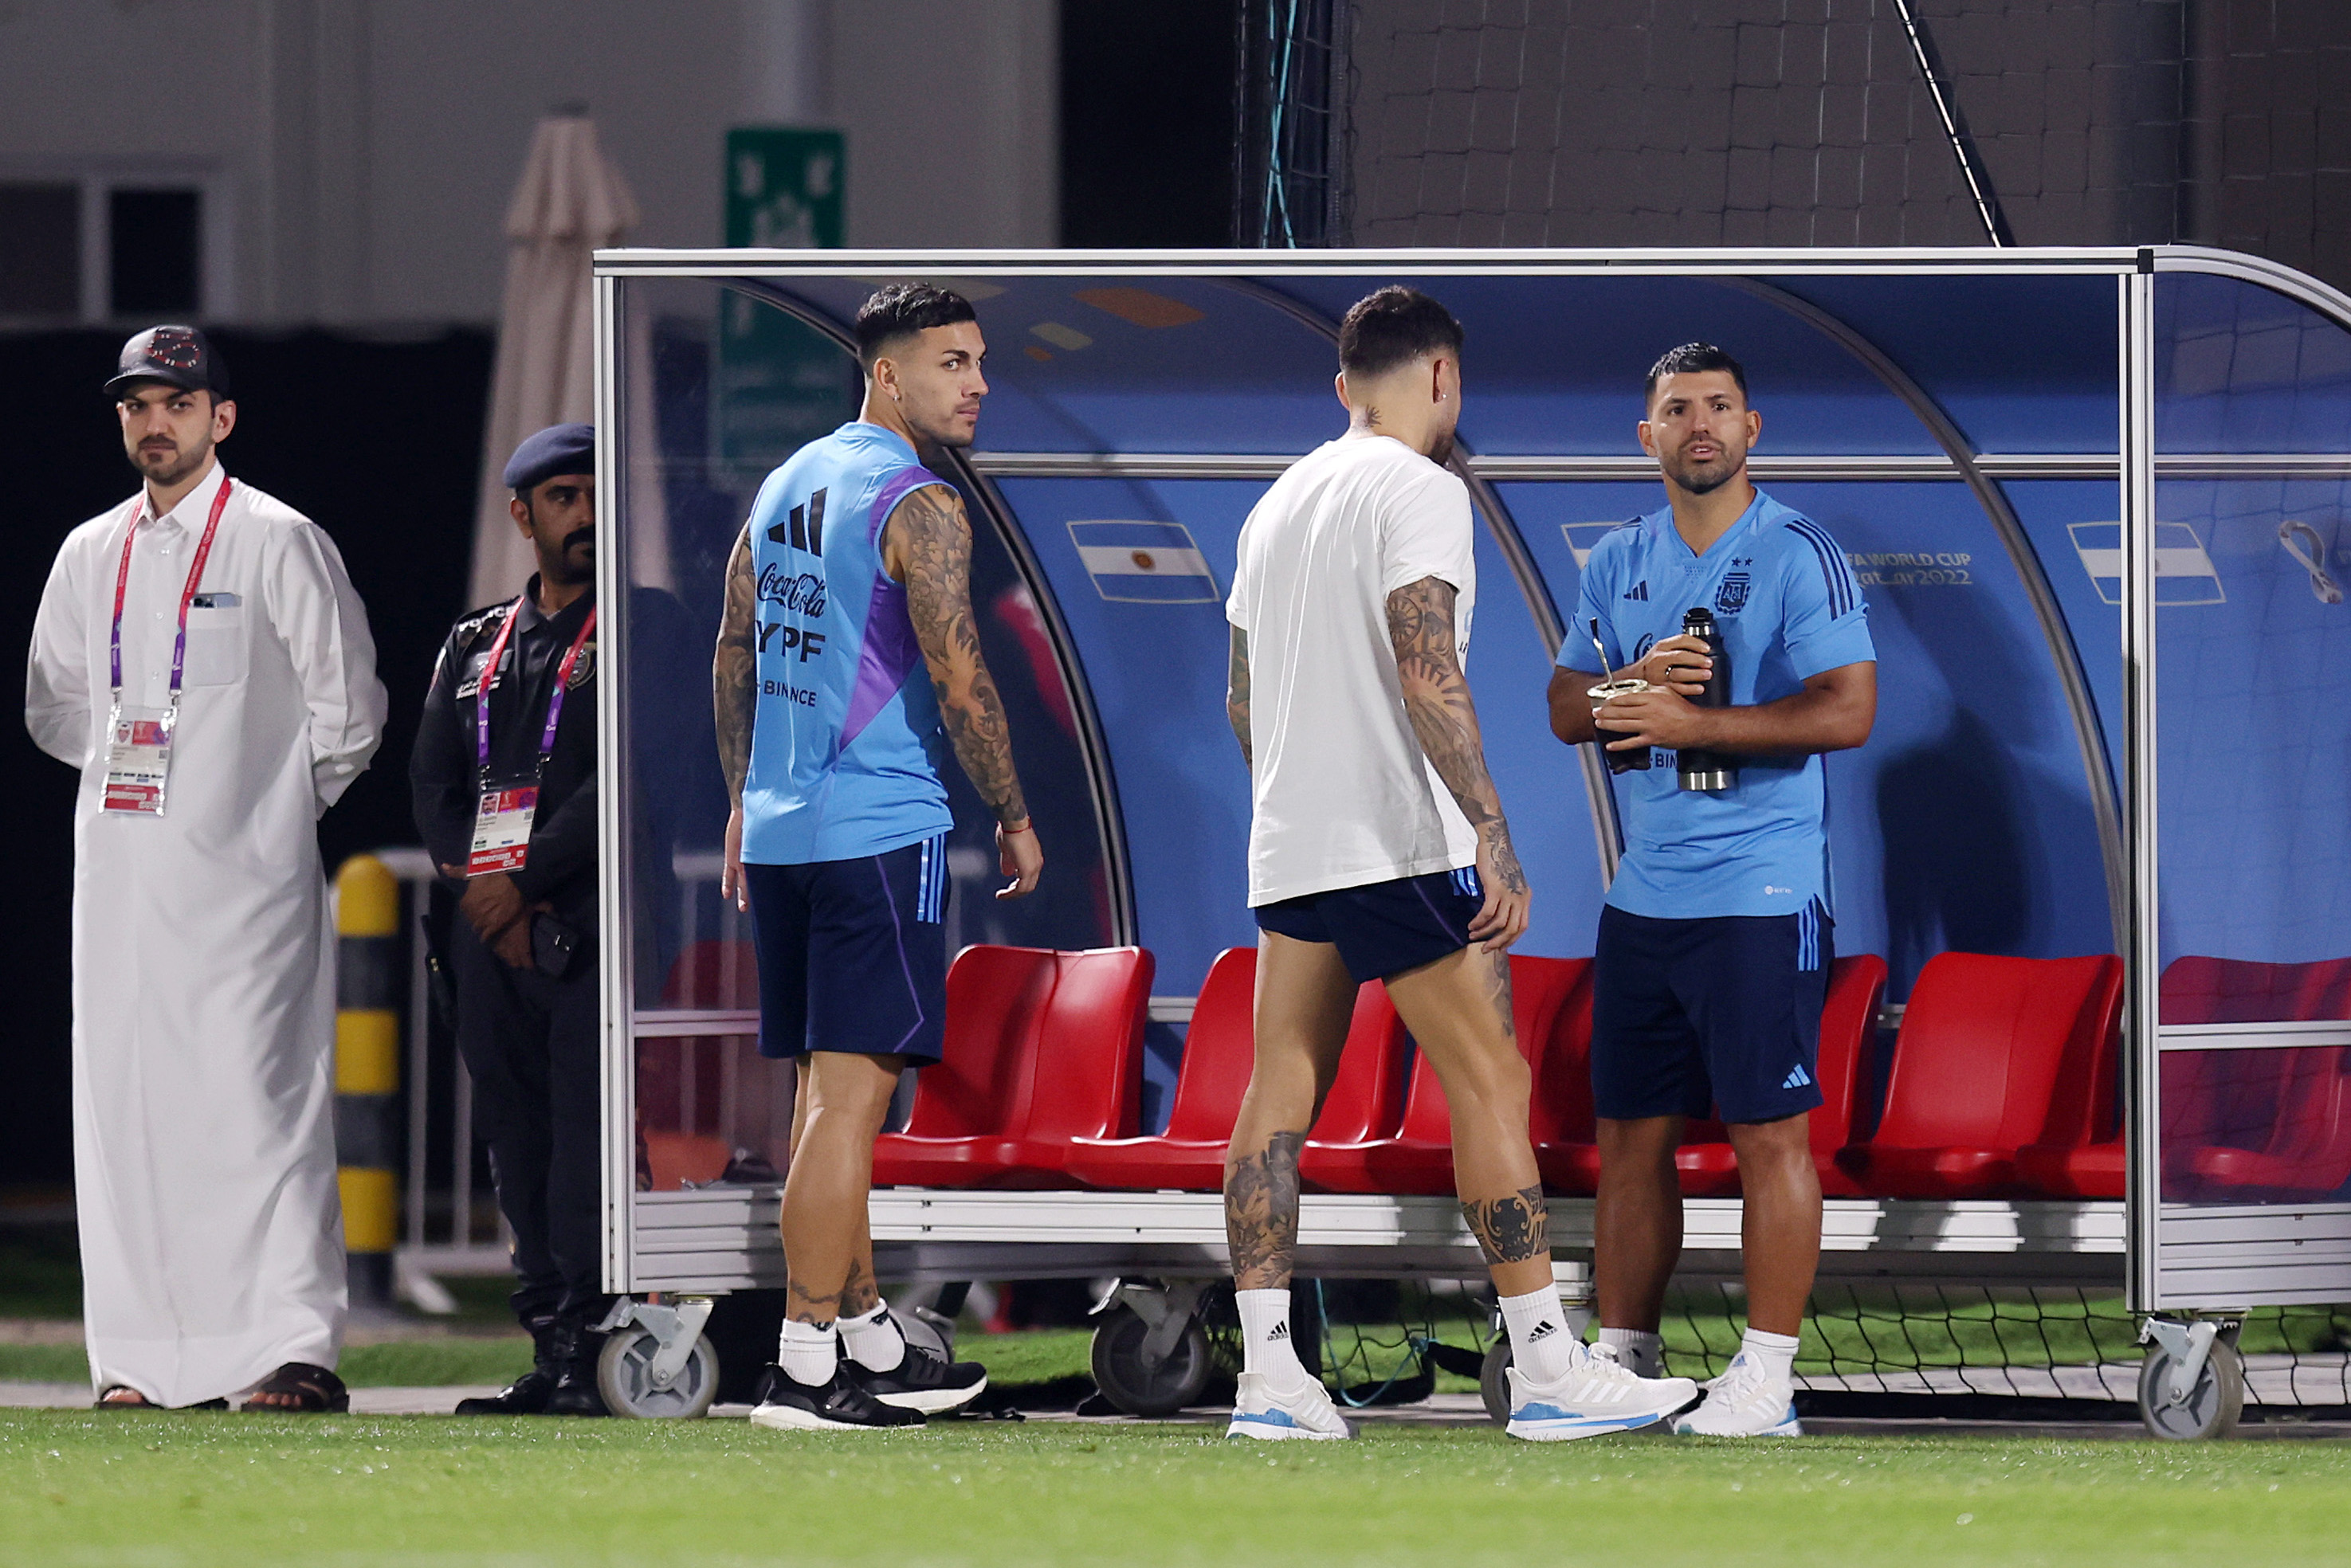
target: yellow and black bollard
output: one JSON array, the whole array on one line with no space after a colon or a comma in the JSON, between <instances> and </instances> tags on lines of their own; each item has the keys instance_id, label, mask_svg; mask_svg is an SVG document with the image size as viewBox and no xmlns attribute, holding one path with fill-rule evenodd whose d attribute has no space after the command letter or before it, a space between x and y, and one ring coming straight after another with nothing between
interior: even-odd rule
<instances>
[{"instance_id":1,"label":"yellow and black bollard","mask_svg":"<svg viewBox=\"0 0 2351 1568\"><path fill-rule=\"evenodd\" d=\"M401 990L397 947L401 901L399 882L381 860L362 853L347 861L338 873L338 1001L335 1066L338 1175L348 1254L350 1301L354 1307L385 1307L392 1303L399 1207L396 1165L401 1022L398 1006Z\"/></svg>"}]
</instances>

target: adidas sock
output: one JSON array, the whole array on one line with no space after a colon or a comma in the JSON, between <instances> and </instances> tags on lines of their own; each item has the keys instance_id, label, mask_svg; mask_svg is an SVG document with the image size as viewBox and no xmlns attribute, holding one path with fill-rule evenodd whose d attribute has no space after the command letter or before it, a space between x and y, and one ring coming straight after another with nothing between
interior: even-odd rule
<instances>
[{"instance_id":1,"label":"adidas sock","mask_svg":"<svg viewBox=\"0 0 2351 1568\"><path fill-rule=\"evenodd\" d=\"M1293 1388L1310 1380L1291 1341L1290 1291L1285 1289L1238 1290L1235 1295L1241 1321L1244 1371L1263 1375L1277 1388Z\"/></svg>"},{"instance_id":2,"label":"adidas sock","mask_svg":"<svg viewBox=\"0 0 2351 1568\"><path fill-rule=\"evenodd\" d=\"M885 1372L895 1370L904 1360L906 1343L895 1321L889 1314L886 1302L877 1301L875 1308L855 1317L841 1317L837 1322L842 1354L872 1371Z\"/></svg>"},{"instance_id":3,"label":"adidas sock","mask_svg":"<svg viewBox=\"0 0 2351 1568\"><path fill-rule=\"evenodd\" d=\"M1655 1378L1662 1376L1662 1340L1658 1333L1645 1331L1603 1327L1599 1332L1599 1343L1618 1349L1620 1364L1642 1378Z\"/></svg>"},{"instance_id":4,"label":"adidas sock","mask_svg":"<svg viewBox=\"0 0 2351 1568\"><path fill-rule=\"evenodd\" d=\"M1791 1381L1792 1376L1792 1362L1800 1343L1800 1337L1774 1333L1749 1327L1742 1335L1741 1351L1761 1360L1780 1382Z\"/></svg>"},{"instance_id":5,"label":"adidas sock","mask_svg":"<svg viewBox=\"0 0 2351 1568\"><path fill-rule=\"evenodd\" d=\"M1556 1382L1574 1366L1579 1342L1568 1329L1556 1287L1549 1287L1521 1295L1499 1299L1512 1346L1514 1362L1522 1378L1543 1385Z\"/></svg>"},{"instance_id":6,"label":"adidas sock","mask_svg":"<svg viewBox=\"0 0 2351 1568\"><path fill-rule=\"evenodd\" d=\"M838 1364L839 1344L833 1323L818 1324L789 1320L783 1323L778 1350L778 1364L795 1382L809 1387L820 1387L832 1381Z\"/></svg>"}]
</instances>

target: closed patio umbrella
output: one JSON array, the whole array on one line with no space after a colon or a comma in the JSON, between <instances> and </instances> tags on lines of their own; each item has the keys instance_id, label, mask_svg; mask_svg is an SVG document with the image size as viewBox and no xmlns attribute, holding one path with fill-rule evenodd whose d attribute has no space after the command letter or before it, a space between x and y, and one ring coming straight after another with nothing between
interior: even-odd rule
<instances>
[{"instance_id":1,"label":"closed patio umbrella","mask_svg":"<svg viewBox=\"0 0 2351 1568\"><path fill-rule=\"evenodd\" d=\"M541 120L505 223L509 256L483 458L468 604L486 604L518 592L534 569L529 549L509 519L510 492L500 484L501 468L521 438L551 423L594 420L590 268L593 250L620 244L639 218L637 204L623 176L600 148L593 121L581 113L557 113Z\"/></svg>"}]
</instances>

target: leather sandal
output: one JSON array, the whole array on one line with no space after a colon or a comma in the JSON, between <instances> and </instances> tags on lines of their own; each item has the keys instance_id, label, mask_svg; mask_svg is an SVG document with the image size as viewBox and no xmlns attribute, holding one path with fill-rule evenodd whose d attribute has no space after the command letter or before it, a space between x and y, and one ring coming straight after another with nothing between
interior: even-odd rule
<instances>
[{"instance_id":1,"label":"leather sandal","mask_svg":"<svg viewBox=\"0 0 2351 1568\"><path fill-rule=\"evenodd\" d=\"M286 1363L249 1392L240 1412L266 1414L348 1413L350 1402L348 1388L333 1371L311 1364ZM298 1402L292 1405L269 1406L254 1404L254 1396L265 1394L290 1396Z\"/></svg>"}]
</instances>

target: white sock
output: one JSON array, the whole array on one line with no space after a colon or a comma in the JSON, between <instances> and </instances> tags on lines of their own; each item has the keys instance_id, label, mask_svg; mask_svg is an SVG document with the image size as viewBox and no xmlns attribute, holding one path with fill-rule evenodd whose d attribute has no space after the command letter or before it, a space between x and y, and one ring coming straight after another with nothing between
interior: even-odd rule
<instances>
[{"instance_id":1,"label":"white sock","mask_svg":"<svg viewBox=\"0 0 2351 1568\"><path fill-rule=\"evenodd\" d=\"M1662 1339L1658 1333L1637 1330L1604 1327L1599 1331L1599 1343L1617 1348L1619 1363L1640 1377L1654 1378L1662 1375Z\"/></svg>"},{"instance_id":2,"label":"white sock","mask_svg":"<svg viewBox=\"0 0 2351 1568\"><path fill-rule=\"evenodd\" d=\"M795 1382L809 1387L820 1387L831 1382L838 1365L839 1343L833 1323L817 1324L787 1319L783 1324L779 1341L778 1364Z\"/></svg>"},{"instance_id":3,"label":"white sock","mask_svg":"<svg viewBox=\"0 0 2351 1568\"><path fill-rule=\"evenodd\" d=\"M837 1320L842 1354L872 1371L885 1372L896 1369L904 1360L905 1343L896 1322L890 1317L886 1302L878 1301L874 1308L855 1317L845 1316Z\"/></svg>"},{"instance_id":4,"label":"white sock","mask_svg":"<svg viewBox=\"0 0 2351 1568\"><path fill-rule=\"evenodd\" d=\"M1291 1342L1290 1291L1286 1289L1238 1290L1235 1292L1242 1326L1244 1371L1264 1375L1276 1388L1294 1388L1310 1380Z\"/></svg>"},{"instance_id":5,"label":"white sock","mask_svg":"<svg viewBox=\"0 0 2351 1568\"><path fill-rule=\"evenodd\" d=\"M1800 1343L1800 1337L1774 1333L1749 1327L1742 1335L1741 1351L1762 1362L1779 1381L1790 1381L1792 1377L1792 1363Z\"/></svg>"},{"instance_id":6,"label":"white sock","mask_svg":"<svg viewBox=\"0 0 2351 1568\"><path fill-rule=\"evenodd\" d=\"M1522 1379L1547 1385L1559 1380L1577 1364L1580 1343L1568 1329L1556 1286L1499 1300L1512 1347L1514 1363Z\"/></svg>"}]
</instances>

